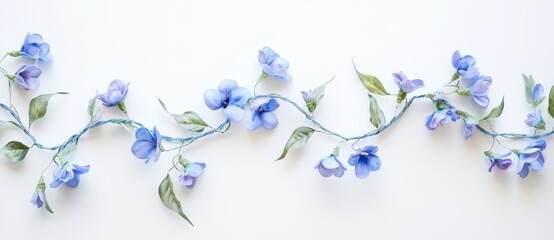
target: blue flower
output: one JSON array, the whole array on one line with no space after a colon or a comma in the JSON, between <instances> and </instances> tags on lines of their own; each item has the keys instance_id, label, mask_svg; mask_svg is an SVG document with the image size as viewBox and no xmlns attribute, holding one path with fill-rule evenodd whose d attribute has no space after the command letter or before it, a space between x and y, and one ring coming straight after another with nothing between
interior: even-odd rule
<instances>
[{"instance_id":1,"label":"blue flower","mask_svg":"<svg viewBox=\"0 0 554 240\"><path fill-rule=\"evenodd\" d=\"M541 115L541 110L539 109L534 113L528 114L526 119L525 122L529 127L533 127L533 128L545 130L545 124L544 120Z\"/></svg>"},{"instance_id":2,"label":"blue flower","mask_svg":"<svg viewBox=\"0 0 554 240\"><path fill-rule=\"evenodd\" d=\"M30 202L38 208L40 208L44 206L48 211L52 213L53 212L50 208L47 201L45 193L45 189L46 189L45 183L43 177L41 176L38 182L34 193L33 194Z\"/></svg>"},{"instance_id":3,"label":"blue flower","mask_svg":"<svg viewBox=\"0 0 554 240\"><path fill-rule=\"evenodd\" d=\"M465 139L468 139L474 133L477 128L479 121L470 116L465 116L463 117L464 123L462 127L462 132Z\"/></svg>"},{"instance_id":4,"label":"blue flower","mask_svg":"<svg viewBox=\"0 0 554 240\"><path fill-rule=\"evenodd\" d=\"M27 34L23 44L19 53L20 54L25 57L31 58L37 60L42 60L48 62L52 62L53 60L52 55L48 52L50 52L50 47L48 43L44 42L42 36L39 34Z\"/></svg>"},{"instance_id":5,"label":"blue flower","mask_svg":"<svg viewBox=\"0 0 554 240\"><path fill-rule=\"evenodd\" d=\"M206 167L205 163L192 162L188 162L179 178L180 183L191 190L194 187L196 180L200 175Z\"/></svg>"},{"instance_id":6,"label":"blue flower","mask_svg":"<svg viewBox=\"0 0 554 240\"><path fill-rule=\"evenodd\" d=\"M488 158L491 164L488 170L490 173L495 165L499 170L504 170L508 169L511 166L512 162L511 157L510 159L511 152L501 155L487 151L486 150L485 154Z\"/></svg>"},{"instance_id":7,"label":"blue flower","mask_svg":"<svg viewBox=\"0 0 554 240\"><path fill-rule=\"evenodd\" d=\"M442 125L446 124L449 122L453 121L454 122L456 121L461 117L457 114L455 109L447 108L449 109L438 109L438 110L434 112L426 118L426 124L427 129L432 130L436 129L438 127L439 123Z\"/></svg>"},{"instance_id":8,"label":"blue flower","mask_svg":"<svg viewBox=\"0 0 554 240\"><path fill-rule=\"evenodd\" d=\"M274 112L280 105L275 99L270 99L268 102L255 106L251 109L252 111L252 117L248 120L247 124L247 128L252 131L256 130L261 126L267 129L272 129L276 127L278 123L278 120Z\"/></svg>"},{"instance_id":9,"label":"blue flower","mask_svg":"<svg viewBox=\"0 0 554 240\"><path fill-rule=\"evenodd\" d=\"M16 83L26 90L31 90L36 88L40 85L39 78L40 74L41 76L41 70L37 67L33 65L23 65L18 69L13 77Z\"/></svg>"},{"instance_id":10,"label":"blue flower","mask_svg":"<svg viewBox=\"0 0 554 240\"><path fill-rule=\"evenodd\" d=\"M534 170L541 170L544 166L544 157L542 152L546 147L546 140L542 139L537 139L532 142L522 151L512 150L515 154L516 153L519 159L518 166L518 175L522 178L527 177L530 168Z\"/></svg>"},{"instance_id":11,"label":"blue flower","mask_svg":"<svg viewBox=\"0 0 554 240\"><path fill-rule=\"evenodd\" d=\"M532 96L535 103L535 105L539 105L545 98L546 97L544 92L544 88L543 85L539 83L535 85L532 92Z\"/></svg>"},{"instance_id":12,"label":"blue flower","mask_svg":"<svg viewBox=\"0 0 554 240\"><path fill-rule=\"evenodd\" d=\"M476 62L475 58L474 57L470 55L466 55L462 57L459 51L457 50L453 53L452 60L452 64L454 68L456 68L458 74L464 79L473 80L479 77L480 75L479 69L475 66Z\"/></svg>"},{"instance_id":13,"label":"blue flower","mask_svg":"<svg viewBox=\"0 0 554 240\"><path fill-rule=\"evenodd\" d=\"M205 92L204 95L206 105L212 110L216 110L222 108L225 114L229 120L234 121L238 121L242 119L244 112L244 108L250 96L249 92L246 88L238 87L236 82L233 80L223 80L219 85L218 90L210 89Z\"/></svg>"},{"instance_id":14,"label":"blue flower","mask_svg":"<svg viewBox=\"0 0 554 240\"><path fill-rule=\"evenodd\" d=\"M320 174L324 177L328 177L332 175L339 178L343 176L346 169L338 159L336 155L330 155L330 156L320 159L318 163L316 164L315 169L318 169Z\"/></svg>"},{"instance_id":15,"label":"blue flower","mask_svg":"<svg viewBox=\"0 0 554 240\"><path fill-rule=\"evenodd\" d=\"M284 59L270 48L266 46L261 50L259 50L258 58L261 65L262 65L262 69L265 74L279 80L291 80L292 78L288 72L289 64L288 60ZM260 79L263 80L263 77Z\"/></svg>"},{"instance_id":16,"label":"blue flower","mask_svg":"<svg viewBox=\"0 0 554 240\"><path fill-rule=\"evenodd\" d=\"M400 90L406 93L410 93L422 87L424 87L424 85L423 81L419 79L409 80L401 70L399 73L394 73L392 74L396 83Z\"/></svg>"},{"instance_id":17,"label":"blue flower","mask_svg":"<svg viewBox=\"0 0 554 240\"><path fill-rule=\"evenodd\" d=\"M141 159L145 159L145 165L152 159L155 163L159 159L161 151L161 142L162 138L160 134L155 127L151 133L147 128L142 127L137 130L135 134L136 140L132 146L132 152L137 158Z\"/></svg>"},{"instance_id":18,"label":"blue flower","mask_svg":"<svg viewBox=\"0 0 554 240\"><path fill-rule=\"evenodd\" d=\"M490 77L486 76L480 76L468 89L464 89L457 91L461 95L470 95L477 104L482 107L488 107L488 105L490 101L488 96L488 92L489 88L492 83L492 81Z\"/></svg>"},{"instance_id":19,"label":"blue flower","mask_svg":"<svg viewBox=\"0 0 554 240\"><path fill-rule=\"evenodd\" d=\"M54 182L50 183L50 187L55 188L59 186L64 183L69 187L74 188L78 186L80 179L80 175L84 174L89 172L90 165L80 166L76 164L72 164L67 162L60 166L54 170L53 174Z\"/></svg>"},{"instance_id":20,"label":"blue flower","mask_svg":"<svg viewBox=\"0 0 554 240\"><path fill-rule=\"evenodd\" d=\"M118 79L116 79L111 82L105 94L100 94L98 97L99 100L102 101L104 106L111 107L117 105L121 103L125 100L128 90L129 83L125 84L125 83Z\"/></svg>"},{"instance_id":21,"label":"blue flower","mask_svg":"<svg viewBox=\"0 0 554 240\"><path fill-rule=\"evenodd\" d=\"M381 165L381 161L379 157L375 154L378 150L378 146L367 146L362 149L358 149L356 153L351 155L348 162L351 166L355 166L355 173L358 178L363 179L367 177L371 171L376 171L380 169Z\"/></svg>"}]
</instances>

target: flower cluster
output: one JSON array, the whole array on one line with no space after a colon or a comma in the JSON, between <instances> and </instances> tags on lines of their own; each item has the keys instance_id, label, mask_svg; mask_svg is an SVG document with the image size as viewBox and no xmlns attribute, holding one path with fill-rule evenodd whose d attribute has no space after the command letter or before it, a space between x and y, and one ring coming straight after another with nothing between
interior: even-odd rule
<instances>
[{"instance_id":1,"label":"flower cluster","mask_svg":"<svg viewBox=\"0 0 554 240\"><path fill-rule=\"evenodd\" d=\"M349 166L354 168L356 178L364 179L381 168L381 159L377 154L379 147L370 145L354 150L354 144L381 133L394 124L416 99L430 98L434 111L425 118L425 128L435 130L440 126L463 119L462 134L467 139L478 131L493 139L493 144L485 153L490 173L494 168L505 170L510 168L513 162L517 160L517 174L522 178L526 178L532 170L536 171L544 168L545 159L544 152L547 144L546 137L554 134L554 130L546 131L547 125L542 114L541 103L546 101L544 86L534 81L533 76L524 75L526 100L533 109L523 122L533 130L534 134L501 133L494 130L492 120L501 116L504 106L504 100L485 115L472 114L455 107L452 100L447 99L448 95L455 93L464 96L470 96L478 106L486 108L490 102L488 91L492 82L491 77L482 75L476 65L476 59L470 55L462 56L458 50L454 52L451 62L456 71L448 84L428 94L407 96L424 87L423 79L409 79L402 71L391 74L398 89L397 94L390 94L377 77L361 73L355 68L358 77L364 87L368 90L370 122L376 128L356 137L348 137L328 129L315 119L314 112L324 97L326 87L334 78L317 87L300 93L305 107L279 94L256 95L255 89L265 78L286 81L292 80L289 70L289 61L267 46L257 52L262 74L255 83L252 95L247 88L240 87L235 80L226 79L221 81L216 89L208 89L203 94L205 106L212 111L223 111L224 120L219 126L210 126L195 111L186 111L181 114L170 113L164 103L159 99L161 107L180 125L193 134L185 137L172 137L161 134L157 127L150 128L129 118L124 102L129 92L129 84L117 79L112 81L104 93L97 94L89 101L88 110L90 121L83 129L58 146L46 147L38 142L29 129L34 122L45 116L49 99L64 92L39 95L30 101L28 125L24 124L10 97L10 106L0 103L0 107L8 112L15 121L1 121L0 126L8 122L28 136L33 145L29 147L19 141L10 141L0 149L0 154L15 162L23 160L31 147L54 151L54 155L44 171L54 166L50 188L57 188L63 185L72 188L78 187L82 175L90 172L90 165L80 165L69 157L75 149L80 137L90 130L108 123L120 125L134 134L135 140L129 150L137 158L143 160L145 164L158 162L166 152L174 152L168 173L158 187L158 194L163 204L192 224L190 220L184 213L174 191L172 177L179 174L178 181L184 188L193 189L206 168L207 163L190 161L183 156L184 148L197 140L218 133L224 133L234 124L242 122L246 111L250 114L240 126L251 131L261 129L272 130L278 127L277 111L282 103L290 104L303 115L315 127L303 126L297 127L289 137L278 160L284 159L291 150L305 146L313 134L323 134L338 138L337 144L332 153L318 160L315 166L321 176L326 177L334 176L341 179L348 167L341 162L339 155L341 145L347 142L354 142L351 146L354 151L347 160ZM8 56L32 59L34 63L25 63L12 74L0 66L0 71L8 80L8 90L11 94L12 83L26 90L36 89L40 84L39 78L43 71L36 65L40 62L53 62L50 47L39 34L28 34L19 50L7 53L0 61ZM30 203L53 213L46 198L46 184L41 174ZM378 103L376 96L395 96L397 104L395 114L388 122ZM499 139L532 139L524 149L508 149ZM101 109L116 107L125 115L120 118L102 120ZM549 94L547 113L554 118L554 85ZM492 152L495 147L510 150L502 153Z\"/></svg>"}]
</instances>

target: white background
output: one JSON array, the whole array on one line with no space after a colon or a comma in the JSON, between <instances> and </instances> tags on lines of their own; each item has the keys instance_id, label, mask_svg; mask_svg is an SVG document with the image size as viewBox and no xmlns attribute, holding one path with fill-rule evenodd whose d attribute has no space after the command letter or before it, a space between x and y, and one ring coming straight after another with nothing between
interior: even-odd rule
<instances>
[{"instance_id":1,"label":"white background","mask_svg":"<svg viewBox=\"0 0 554 240\"><path fill-rule=\"evenodd\" d=\"M0 51L18 50L27 32L39 32L51 46L55 62L49 65L42 64L41 88L31 91L14 90L14 102L25 120L29 100L39 94L66 90L72 94L52 98L46 117L33 124L32 131L42 143L50 146L60 144L87 123L86 105L96 90L103 92L116 77L132 84L126 102L130 117L171 136L191 135L175 123L159 106L157 98L163 98L171 112L197 111L212 126L224 120L222 112L212 112L203 103L203 92L218 85L221 79L231 78L251 90L261 71L256 51L267 45L289 60L293 81L285 83L268 79L259 86L258 93L278 92L301 104L300 91L311 89L335 76L315 114L326 127L349 136L370 131L367 93L356 77L351 60L355 60L360 71L380 77L388 91L397 91L390 73L402 70L411 78L423 78L427 87L416 93L432 92L447 83L454 71L449 60L454 49L475 56L482 73L492 76L491 108L506 96L505 115L493 122L499 131L533 133L523 122L531 109L525 102L521 73L531 74L549 90L554 78L552 70L554 6L548 1L237 1L230 3L210 1L4 1L0 18ZM491 140L479 133L468 140L462 139L460 121L429 132L424 126L425 117L434 110L428 100L420 100L391 128L381 135L363 141L353 146L378 145L383 168L364 180L357 179L351 167L342 179L321 177L313 167L320 157L330 154L338 139L316 134L304 149L292 152L284 161L274 162L293 129L309 123L290 105L284 104L276 112L280 121L276 130L249 132L242 122L234 124L228 132L203 139L184 149L183 153L189 160L206 162L208 167L192 191L178 185L176 172L173 176L177 195L196 227L192 227L158 201L157 187L171 165L172 153L165 153L157 163L145 165L130 152L135 137L118 126L106 126L93 130L82 138L73 160L81 164L91 164L91 172L83 176L77 190L64 187L47 190L47 197L56 214L51 214L28 203L38 178L53 153L32 148L24 162L14 163L0 158L0 239L99 239L103 238L140 239L164 238L209 239L553 239L554 170L549 161L554 155L553 147L547 148L545 169L520 180L514 167L505 172L487 172L488 162L482 152L490 147ZM0 145L16 139L29 145L29 140L15 129L4 125L0 130ZM452 98L453 102L480 117L487 113L475 107L469 98ZM389 120L395 109L394 98L379 97L380 104ZM10 71L29 61L10 58L2 65ZM352 151L349 144L341 144L341 159L345 164ZM104 109L104 118L123 117L116 109ZM510 147L523 148L529 141L502 141ZM2 103L7 103L7 80L1 86ZM47 184L52 180L50 167L45 174ZM545 115L551 129L554 121ZM10 119L3 112L0 119Z\"/></svg>"}]
</instances>

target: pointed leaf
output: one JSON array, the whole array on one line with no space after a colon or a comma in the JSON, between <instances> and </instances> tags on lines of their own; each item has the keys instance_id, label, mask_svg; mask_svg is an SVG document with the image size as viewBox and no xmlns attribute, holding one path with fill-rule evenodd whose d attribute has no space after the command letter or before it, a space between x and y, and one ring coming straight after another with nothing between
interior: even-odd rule
<instances>
[{"instance_id":1,"label":"pointed leaf","mask_svg":"<svg viewBox=\"0 0 554 240\"><path fill-rule=\"evenodd\" d=\"M533 76L531 75L528 76L524 74L522 74L524 79L525 87L525 94L526 100L529 104L534 105L533 93L533 89L535 85L535 82Z\"/></svg>"},{"instance_id":2,"label":"pointed leaf","mask_svg":"<svg viewBox=\"0 0 554 240\"><path fill-rule=\"evenodd\" d=\"M503 97L501 102L500 105L499 105L491 110L487 116L482 119L484 120L488 120L490 119L499 117L502 114L504 106L504 97Z\"/></svg>"},{"instance_id":3,"label":"pointed leaf","mask_svg":"<svg viewBox=\"0 0 554 240\"><path fill-rule=\"evenodd\" d=\"M189 131L197 132L201 132L206 128L211 128L208 124L204 122L200 116L195 112L191 111L187 111L180 115L170 113L161 99L158 99L163 109L174 118L175 122L176 121Z\"/></svg>"},{"instance_id":4,"label":"pointed leaf","mask_svg":"<svg viewBox=\"0 0 554 240\"><path fill-rule=\"evenodd\" d=\"M68 144L55 155L60 159L64 159L61 161L69 161L68 156L75 150L77 145L77 141L73 141Z\"/></svg>"},{"instance_id":5,"label":"pointed leaf","mask_svg":"<svg viewBox=\"0 0 554 240\"><path fill-rule=\"evenodd\" d=\"M553 84L551 89L550 87L550 93L548 97L548 112L553 119L554 117L554 86Z\"/></svg>"},{"instance_id":6,"label":"pointed leaf","mask_svg":"<svg viewBox=\"0 0 554 240\"><path fill-rule=\"evenodd\" d=\"M123 122L121 123L117 123L120 125L126 130L129 132L134 133L136 132L137 128L136 126L130 123Z\"/></svg>"},{"instance_id":7,"label":"pointed leaf","mask_svg":"<svg viewBox=\"0 0 554 240\"><path fill-rule=\"evenodd\" d=\"M357 74L359 78L362 83L366 88L368 90L372 93L380 95L390 95L385 89L384 87L377 77L369 75L366 75L358 71L355 65L354 66Z\"/></svg>"},{"instance_id":8,"label":"pointed leaf","mask_svg":"<svg viewBox=\"0 0 554 240\"><path fill-rule=\"evenodd\" d=\"M183 218L187 221L193 226L194 226L187 216L183 213L180 201L177 199L174 193L172 181L169 175L169 173L163 180L159 186L158 191L161 200L167 208L177 213Z\"/></svg>"},{"instance_id":9,"label":"pointed leaf","mask_svg":"<svg viewBox=\"0 0 554 240\"><path fill-rule=\"evenodd\" d=\"M43 117L46 113L48 105L48 103L51 97L58 94L69 94L66 92L56 92L58 93L46 94L40 95L32 99L29 106L29 126L31 126L33 122Z\"/></svg>"},{"instance_id":10,"label":"pointed leaf","mask_svg":"<svg viewBox=\"0 0 554 240\"><path fill-rule=\"evenodd\" d=\"M381 109L379 108L377 100L372 95L368 94L370 102L370 109L369 107L370 115L370 121L376 128L380 128L385 122L385 117Z\"/></svg>"},{"instance_id":11,"label":"pointed leaf","mask_svg":"<svg viewBox=\"0 0 554 240\"><path fill-rule=\"evenodd\" d=\"M12 161L20 161L24 159L29 150L29 147L17 141L11 141L2 148L0 149L0 153L1 153L7 158Z\"/></svg>"},{"instance_id":12,"label":"pointed leaf","mask_svg":"<svg viewBox=\"0 0 554 240\"><path fill-rule=\"evenodd\" d=\"M308 110L310 113L314 112L317 107L317 106L324 96L325 95L325 91L327 84L334 80L335 77L333 77L333 78L322 85L321 85L317 87L313 90L313 95L312 99L307 102L306 103Z\"/></svg>"},{"instance_id":13,"label":"pointed leaf","mask_svg":"<svg viewBox=\"0 0 554 240\"><path fill-rule=\"evenodd\" d=\"M95 114L96 104L97 106L97 100L98 94L96 94L93 98L89 100L89 105L88 103L87 111L91 121L92 121Z\"/></svg>"},{"instance_id":14,"label":"pointed leaf","mask_svg":"<svg viewBox=\"0 0 554 240\"><path fill-rule=\"evenodd\" d=\"M19 128L21 128L16 122L12 121L10 121L0 120L0 126L2 126L7 123L9 123Z\"/></svg>"},{"instance_id":15,"label":"pointed leaf","mask_svg":"<svg viewBox=\"0 0 554 240\"><path fill-rule=\"evenodd\" d=\"M333 149L332 154L332 155L337 156L341 155L340 154L340 150L339 146L337 146Z\"/></svg>"},{"instance_id":16,"label":"pointed leaf","mask_svg":"<svg viewBox=\"0 0 554 240\"><path fill-rule=\"evenodd\" d=\"M303 126L294 130L290 137L289 138L285 146L281 155L276 161L284 158L290 150L297 148L303 147L307 142L315 130L311 128Z\"/></svg>"}]
</instances>

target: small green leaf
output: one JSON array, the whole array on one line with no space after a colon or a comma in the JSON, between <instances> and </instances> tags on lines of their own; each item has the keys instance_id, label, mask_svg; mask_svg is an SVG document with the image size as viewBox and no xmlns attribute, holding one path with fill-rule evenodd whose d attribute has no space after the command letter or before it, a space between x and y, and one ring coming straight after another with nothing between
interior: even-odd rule
<instances>
[{"instance_id":1,"label":"small green leaf","mask_svg":"<svg viewBox=\"0 0 554 240\"><path fill-rule=\"evenodd\" d=\"M490 119L499 117L502 114L504 106L504 97L503 97L501 102L500 105L499 105L491 110L487 116L482 119L484 120L488 120Z\"/></svg>"},{"instance_id":2,"label":"small green leaf","mask_svg":"<svg viewBox=\"0 0 554 240\"><path fill-rule=\"evenodd\" d=\"M32 99L29 106L29 126L31 126L33 122L45 116L50 98L55 95L60 94L69 94L66 92L56 92L58 93L46 94L40 95Z\"/></svg>"},{"instance_id":3,"label":"small green leaf","mask_svg":"<svg viewBox=\"0 0 554 240\"><path fill-rule=\"evenodd\" d=\"M130 123L123 122L121 123L117 123L120 125L126 130L129 132L134 133L136 132L137 128L136 126Z\"/></svg>"},{"instance_id":4,"label":"small green leaf","mask_svg":"<svg viewBox=\"0 0 554 240\"><path fill-rule=\"evenodd\" d=\"M195 112L191 111L187 111L180 115L170 113L161 99L158 99L163 109L174 118L175 122L176 121L189 131L197 132L201 132L206 128L211 128L208 124L204 122L200 116Z\"/></svg>"},{"instance_id":5,"label":"small green leaf","mask_svg":"<svg viewBox=\"0 0 554 240\"><path fill-rule=\"evenodd\" d=\"M460 76L459 72L457 72L453 74L451 78L451 82L452 82L458 79Z\"/></svg>"},{"instance_id":6,"label":"small green leaf","mask_svg":"<svg viewBox=\"0 0 554 240\"><path fill-rule=\"evenodd\" d=\"M187 221L193 226L194 226L187 216L183 213L180 201L176 198L173 188L172 180L171 180L169 173L163 180L159 186L158 191L161 200L167 208L177 213L183 218Z\"/></svg>"},{"instance_id":7,"label":"small green leaf","mask_svg":"<svg viewBox=\"0 0 554 240\"><path fill-rule=\"evenodd\" d=\"M20 161L24 159L29 150L29 147L17 141L11 141L2 148L0 149L0 153L1 153L7 158L12 161Z\"/></svg>"},{"instance_id":8,"label":"small green leaf","mask_svg":"<svg viewBox=\"0 0 554 240\"><path fill-rule=\"evenodd\" d=\"M379 108L377 100L372 95L368 94L370 102L370 109L369 107L370 115L370 121L376 128L380 128L385 122L385 117L381 109Z\"/></svg>"},{"instance_id":9,"label":"small green leaf","mask_svg":"<svg viewBox=\"0 0 554 240\"><path fill-rule=\"evenodd\" d=\"M533 93L533 89L535 85L535 82L533 76L531 75L528 76L524 74L522 74L524 79L525 87L525 94L526 100L529 104L534 105Z\"/></svg>"},{"instance_id":10,"label":"small green leaf","mask_svg":"<svg viewBox=\"0 0 554 240\"><path fill-rule=\"evenodd\" d=\"M21 128L16 122L12 121L10 121L0 120L0 126L4 125L5 123L9 123L19 128Z\"/></svg>"},{"instance_id":11,"label":"small green leaf","mask_svg":"<svg viewBox=\"0 0 554 240\"><path fill-rule=\"evenodd\" d=\"M276 161L284 158L290 150L297 148L303 147L307 142L315 130L311 128L303 126L294 130L290 137L289 138L285 146L281 155Z\"/></svg>"},{"instance_id":12,"label":"small green leaf","mask_svg":"<svg viewBox=\"0 0 554 240\"><path fill-rule=\"evenodd\" d=\"M63 161L61 162L67 162L69 161L68 156L75 150L77 145L77 141L73 141L68 144L56 154L57 157Z\"/></svg>"},{"instance_id":13,"label":"small green leaf","mask_svg":"<svg viewBox=\"0 0 554 240\"><path fill-rule=\"evenodd\" d=\"M98 94L96 94L93 98L89 100L89 105L88 103L87 111L91 121L92 121L95 114L96 104L97 106L97 100Z\"/></svg>"},{"instance_id":14,"label":"small green leaf","mask_svg":"<svg viewBox=\"0 0 554 240\"><path fill-rule=\"evenodd\" d=\"M337 146L333 149L332 154L332 155L337 156L339 156L340 152L340 150L339 146Z\"/></svg>"},{"instance_id":15,"label":"small green leaf","mask_svg":"<svg viewBox=\"0 0 554 240\"><path fill-rule=\"evenodd\" d=\"M553 119L554 117L554 86L553 84L551 89L550 87L550 93L548 97L548 112Z\"/></svg>"},{"instance_id":16,"label":"small green leaf","mask_svg":"<svg viewBox=\"0 0 554 240\"><path fill-rule=\"evenodd\" d=\"M385 89L384 87L377 77L360 73L357 69L355 65L354 66L357 74L359 78L362 83L366 88L368 90L372 93L380 95L390 95Z\"/></svg>"},{"instance_id":17,"label":"small green leaf","mask_svg":"<svg viewBox=\"0 0 554 240\"><path fill-rule=\"evenodd\" d=\"M319 86L314 89L312 93L313 94L312 99L307 102L306 103L308 110L311 113L313 113L317 107L317 106L324 96L325 95L325 91L327 84L334 80L335 77L333 77L333 78L322 85Z\"/></svg>"}]
</instances>

